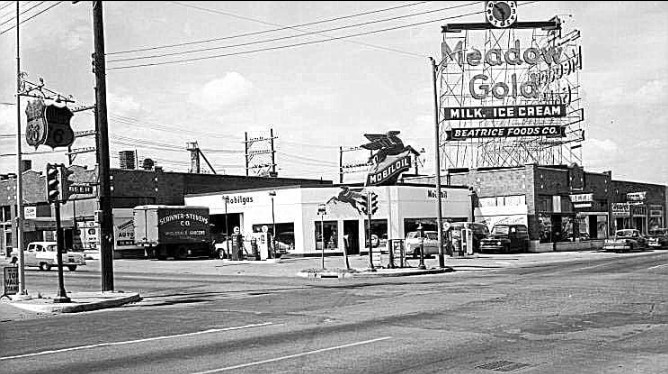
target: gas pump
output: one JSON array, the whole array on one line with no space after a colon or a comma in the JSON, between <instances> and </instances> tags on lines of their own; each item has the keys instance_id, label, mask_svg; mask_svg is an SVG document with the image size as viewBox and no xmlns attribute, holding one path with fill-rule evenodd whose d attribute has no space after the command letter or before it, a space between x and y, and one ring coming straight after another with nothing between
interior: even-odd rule
<instances>
[{"instance_id":1,"label":"gas pump","mask_svg":"<svg viewBox=\"0 0 668 374\"><path fill-rule=\"evenodd\" d=\"M461 230L462 247L462 252L467 255L473 255L473 230L468 228L465 228Z\"/></svg>"}]
</instances>

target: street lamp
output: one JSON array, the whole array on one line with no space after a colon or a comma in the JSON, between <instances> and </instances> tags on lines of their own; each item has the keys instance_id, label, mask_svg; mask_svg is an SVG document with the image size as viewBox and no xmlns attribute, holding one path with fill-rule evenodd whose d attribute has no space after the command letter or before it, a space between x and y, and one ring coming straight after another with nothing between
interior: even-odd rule
<instances>
[{"instance_id":1,"label":"street lamp","mask_svg":"<svg viewBox=\"0 0 668 374\"><path fill-rule=\"evenodd\" d=\"M275 259L275 245L276 241L275 240L276 232L275 219L274 198L276 196L276 192L275 191L271 191L270 190L269 195L271 197L271 201L272 223L272 239L271 244L272 250L271 257Z\"/></svg>"},{"instance_id":2,"label":"street lamp","mask_svg":"<svg viewBox=\"0 0 668 374\"><path fill-rule=\"evenodd\" d=\"M420 222L417 228L418 232L420 235L420 262L418 268L418 269L425 270L426 268L424 261L424 235L422 223Z\"/></svg>"},{"instance_id":3,"label":"street lamp","mask_svg":"<svg viewBox=\"0 0 668 374\"><path fill-rule=\"evenodd\" d=\"M437 232L438 258L439 268L445 268L445 264L443 246L442 215L441 186L440 163L440 143L439 120L438 98L436 76L437 69L435 60L431 57L429 57L431 63L433 88L434 106L435 130L435 171L437 195Z\"/></svg>"},{"instance_id":4,"label":"street lamp","mask_svg":"<svg viewBox=\"0 0 668 374\"><path fill-rule=\"evenodd\" d=\"M226 196L223 198L225 202L225 233L226 251L226 255L230 255L231 251L230 246L230 242L231 240L229 236L228 215L228 208L229 198L230 197Z\"/></svg>"}]
</instances>

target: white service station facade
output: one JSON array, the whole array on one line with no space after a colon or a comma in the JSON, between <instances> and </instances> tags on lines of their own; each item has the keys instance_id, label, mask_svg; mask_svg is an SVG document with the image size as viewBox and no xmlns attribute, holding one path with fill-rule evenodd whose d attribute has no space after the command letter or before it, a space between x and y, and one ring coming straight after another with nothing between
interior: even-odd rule
<instances>
[{"instance_id":1,"label":"white service station facade","mask_svg":"<svg viewBox=\"0 0 668 374\"><path fill-rule=\"evenodd\" d=\"M285 231L292 229L294 233L294 242L288 252L303 255L320 253L321 246L319 234L324 226L331 235L325 235L330 244L325 246L330 253L342 252L344 243L354 242L358 249L364 250L366 237L365 224L368 216L362 213L351 204L331 198L339 196L344 186L336 185L308 185L219 192L213 193L185 195L185 205L209 207L211 217L222 215L238 215L239 230L245 237L249 237L261 227L275 225ZM427 185L400 185L367 187L360 193L365 194L370 191L378 195L378 208L372 218L372 224L379 224L385 228L386 239L404 239L409 227L413 229L417 222L435 223L437 215L436 187ZM442 215L444 221L468 221L472 213L471 195L468 187L441 187ZM319 208L322 204L326 204L326 213L322 216L318 214ZM351 190L355 189L360 190L361 186L349 186ZM281 229L277 229L277 235L281 236Z\"/></svg>"}]
</instances>

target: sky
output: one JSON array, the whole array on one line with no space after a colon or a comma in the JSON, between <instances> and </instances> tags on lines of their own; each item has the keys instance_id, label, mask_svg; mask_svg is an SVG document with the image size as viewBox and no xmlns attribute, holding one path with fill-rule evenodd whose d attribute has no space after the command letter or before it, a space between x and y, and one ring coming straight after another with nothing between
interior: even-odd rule
<instances>
[{"instance_id":1,"label":"sky","mask_svg":"<svg viewBox=\"0 0 668 374\"><path fill-rule=\"evenodd\" d=\"M442 39L441 26L448 22L482 22L483 2L278 2L105 2L104 9L111 167L119 167L118 151L136 150L140 160L150 158L167 171L188 171L191 162L185 143L195 141L218 174L245 175L244 136L269 138L270 129L274 132L278 176L338 180L339 147L348 148L365 144L364 134L397 130L404 143L423 150L420 173L434 174L434 113L429 56L439 60ZM592 172L612 171L613 179L668 184L668 22L668 2L570 2L518 1L519 20L545 21L558 14L569 29L580 29L583 60L580 80L586 123L586 139L583 145L583 167ZM73 108L94 103L92 8L90 2L25 2L20 3L21 20L33 16L19 27L21 68L30 82L37 83L41 77L49 89L74 98ZM16 63L15 2L0 2L0 173L16 173ZM33 160L33 169L42 170L47 162L68 163L64 148L31 147L24 141L25 115L21 120L23 158ZM92 111L76 112L71 124L76 132L94 129ZM344 152L344 163L365 162L369 154L365 151ZM73 163L94 167L94 153L79 154ZM92 137L75 139L74 149L95 146ZM365 173L345 174L344 182L361 182ZM117 60L164 54L168 56L121 61ZM188 58L200 60L170 64L159 64ZM250 149L267 149L268 143L260 142ZM256 156L253 162L263 163L266 156ZM156 48L181 43L180 47ZM216 39L199 45L192 42Z\"/></svg>"}]
</instances>

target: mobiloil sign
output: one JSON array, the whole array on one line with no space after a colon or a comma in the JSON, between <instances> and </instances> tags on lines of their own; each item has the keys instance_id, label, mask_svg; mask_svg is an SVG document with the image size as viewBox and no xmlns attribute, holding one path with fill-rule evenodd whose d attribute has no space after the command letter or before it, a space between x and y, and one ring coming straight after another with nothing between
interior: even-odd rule
<instances>
[{"instance_id":1,"label":"mobiloil sign","mask_svg":"<svg viewBox=\"0 0 668 374\"><path fill-rule=\"evenodd\" d=\"M397 184L396 183L400 174L408 170L411 166L411 152L414 156L420 154L410 146L404 146L403 142L396 136L401 132L397 131L390 131L385 134L366 134L364 135L370 142L361 146L361 147L372 151L376 151L368 160L373 165L367 176L366 185L372 186L389 185Z\"/></svg>"}]
</instances>

